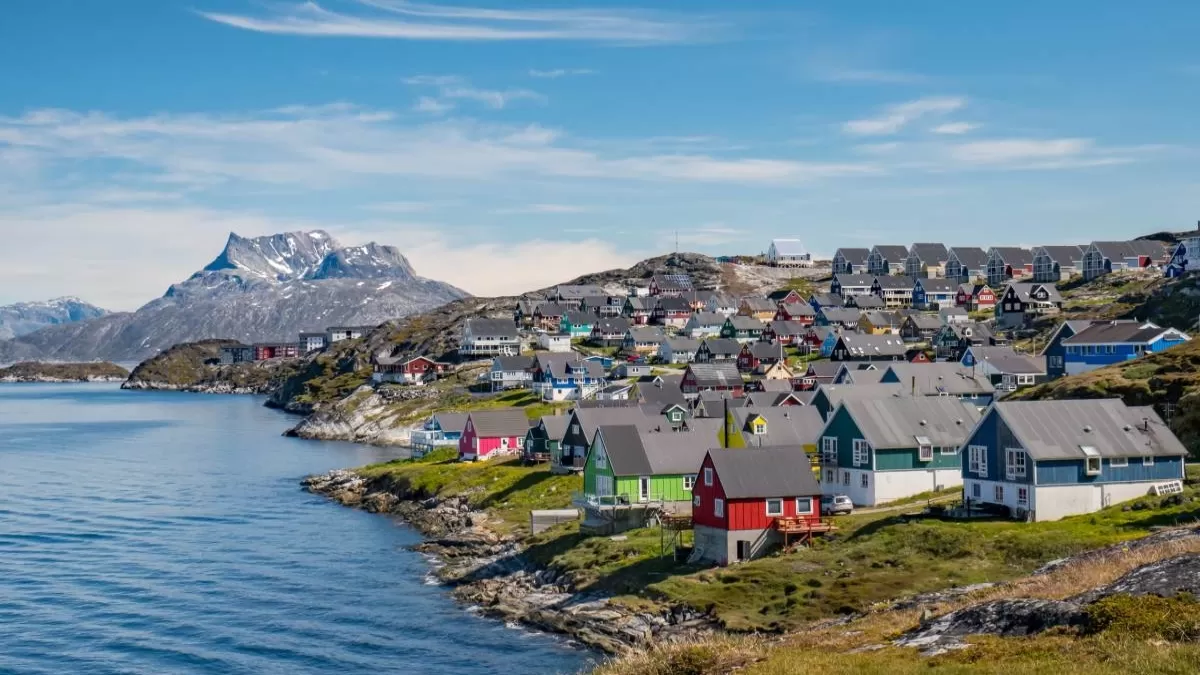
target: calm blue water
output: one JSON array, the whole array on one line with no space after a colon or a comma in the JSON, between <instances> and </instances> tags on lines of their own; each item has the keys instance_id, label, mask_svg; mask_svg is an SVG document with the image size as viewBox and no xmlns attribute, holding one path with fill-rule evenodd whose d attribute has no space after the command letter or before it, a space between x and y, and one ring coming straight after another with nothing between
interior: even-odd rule
<instances>
[{"instance_id":1,"label":"calm blue water","mask_svg":"<svg viewBox=\"0 0 1200 675\"><path fill-rule=\"evenodd\" d=\"M255 673L454 673L575 673L593 657L553 638L513 629L466 613L439 587L424 584L427 561L404 547L419 541L416 533L385 518L342 507L300 491L297 481L306 474L388 459L389 451L350 444L307 442L278 436L292 419L264 408L256 398L122 392L111 385L0 385L0 673Z\"/></svg>"}]
</instances>

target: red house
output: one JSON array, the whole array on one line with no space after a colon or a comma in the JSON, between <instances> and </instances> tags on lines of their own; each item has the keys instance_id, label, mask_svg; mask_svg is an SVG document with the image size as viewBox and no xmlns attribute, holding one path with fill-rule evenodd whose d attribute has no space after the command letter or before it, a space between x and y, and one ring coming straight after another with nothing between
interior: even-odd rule
<instances>
[{"instance_id":1,"label":"red house","mask_svg":"<svg viewBox=\"0 0 1200 675\"><path fill-rule=\"evenodd\" d=\"M254 353L254 360L258 361L279 358L292 358L300 356L300 346L296 343L257 343L253 345Z\"/></svg>"},{"instance_id":2,"label":"red house","mask_svg":"<svg viewBox=\"0 0 1200 675\"><path fill-rule=\"evenodd\" d=\"M816 313L808 303L800 302L802 303L781 303L779 309L774 318L775 321L780 321L795 322L805 326L810 326L815 323Z\"/></svg>"},{"instance_id":3,"label":"red house","mask_svg":"<svg viewBox=\"0 0 1200 675\"><path fill-rule=\"evenodd\" d=\"M745 384L736 362L712 362L710 363L693 363L688 365L680 382L680 389L685 396L693 397L703 391L730 391L733 397L740 398L745 395Z\"/></svg>"},{"instance_id":4,"label":"red house","mask_svg":"<svg viewBox=\"0 0 1200 675\"><path fill-rule=\"evenodd\" d=\"M768 300L784 305L802 303L807 304L805 298L797 291L793 289L781 289L770 293L767 297Z\"/></svg>"},{"instance_id":5,"label":"red house","mask_svg":"<svg viewBox=\"0 0 1200 675\"><path fill-rule=\"evenodd\" d=\"M514 454L520 452L526 435L530 427L529 420L522 409L506 409L475 411L469 413L460 439L458 456L460 461L472 461L489 458L494 456Z\"/></svg>"},{"instance_id":6,"label":"red house","mask_svg":"<svg viewBox=\"0 0 1200 675\"><path fill-rule=\"evenodd\" d=\"M969 311L986 310L994 308L997 299L995 293L986 284L969 283L960 285L956 297L956 305L964 307Z\"/></svg>"},{"instance_id":7,"label":"red house","mask_svg":"<svg viewBox=\"0 0 1200 675\"><path fill-rule=\"evenodd\" d=\"M737 449L712 449L705 457L693 489L693 517L696 553L700 559L722 565L759 557L776 545L810 541L813 535L827 532L833 528L822 523L820 517L821 488L815 479L809 458L801 447L768 447Z\"/></svg>"},{"instance_id":8,"label":"red house","mask_svg":"<svg viewBox=\"0 0 1200 675\"><path fill-rule=\"evenodd\" d=\"M401 357L382 357L377 357L373 369L373 382L393 382L409 384L423 383L437 379L437 376L447 370L448 364L436 361L424 356L419 356L405 360Z\"/></svg>"},{"instance_id":9,"label":"red house","mask_svg":"<svg viewBox=\"0 0 1200 675\"><path fill-rule=\"evenodd\" d=\"M749 372L766 368L786 358L782 343L776 342L759 341L744 344L737 358L737 365L740 372Z\"/></svg>"}]
</instances>

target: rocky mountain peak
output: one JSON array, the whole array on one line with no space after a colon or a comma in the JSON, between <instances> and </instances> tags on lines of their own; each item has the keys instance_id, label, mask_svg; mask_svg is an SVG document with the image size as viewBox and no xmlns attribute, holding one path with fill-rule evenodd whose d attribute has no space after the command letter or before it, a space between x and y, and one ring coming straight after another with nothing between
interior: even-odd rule
<instances>
[{"instance_id":1,"label":"rocky mountain peak","mask_svg":"<svg viewBox=\"0 0 1200 675\"><path fill-rule=\"evenodd\" d=\"M328 254L316 269L305 278L312 279L324 279L345 278L410 280L416 277L415 271L404 255L396 247L371 243L361 246L341 248Z\"/></svg>"},{"instance_id":2,"label":"rocky mountain peak","mask_svg":"<svg viewBox=\"0 0 1200 675\"><path fill-rule=\"evenodd\" d=\"M205 272L224 272L253 279L282 282L305 278L319 268L326 256L342 247L332 236L321 230L287 232L265 236L246 238L232 232L221 254L201 270L201 276Z\"/></svg>"}]
</instances>

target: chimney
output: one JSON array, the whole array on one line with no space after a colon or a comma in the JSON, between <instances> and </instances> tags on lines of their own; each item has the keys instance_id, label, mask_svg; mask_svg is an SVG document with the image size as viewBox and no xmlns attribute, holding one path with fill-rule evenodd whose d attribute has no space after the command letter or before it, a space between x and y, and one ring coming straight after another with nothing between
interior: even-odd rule
<instances>
[{"instance_id":1,"label":"chimney","mask_svg":"<svg viewBox=\"0 0 1200 675\"><path fill-rule=\"evenodd\" d=\"M916 378L914 374L911 379L911 392L913 396L916 396L917 389L916 386Z\"/></svg>"},{"instance_id":2,"label":"chimney","mask_svg":"<svg viewBox=\"0 0 1200 675\"><path fill-rule=\"evenodd\" d=\"M1149 430L1149 418L1147 417L1143 417L1142 422L1143 427L1143 431L1148 432Z\"/></svg>"}]
</instances>

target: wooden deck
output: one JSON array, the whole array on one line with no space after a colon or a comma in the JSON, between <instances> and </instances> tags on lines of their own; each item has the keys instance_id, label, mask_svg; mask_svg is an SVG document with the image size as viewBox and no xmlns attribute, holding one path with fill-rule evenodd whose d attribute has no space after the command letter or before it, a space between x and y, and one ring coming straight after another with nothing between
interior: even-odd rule
<instances>
[{"instance_id":1,"label":"wooden deck","mask_svg":"<svg viewBox=\"0 0 1200 675\"><path fill-rule=\"evenodd\" d=\"M823 521L813 522L809 519L796 517L783 517L775 519L774 528L784 536L784 549L794 545L809 545L815 536L829 533L838 529L831 522Z\"/></svg>"}]
</instances>

